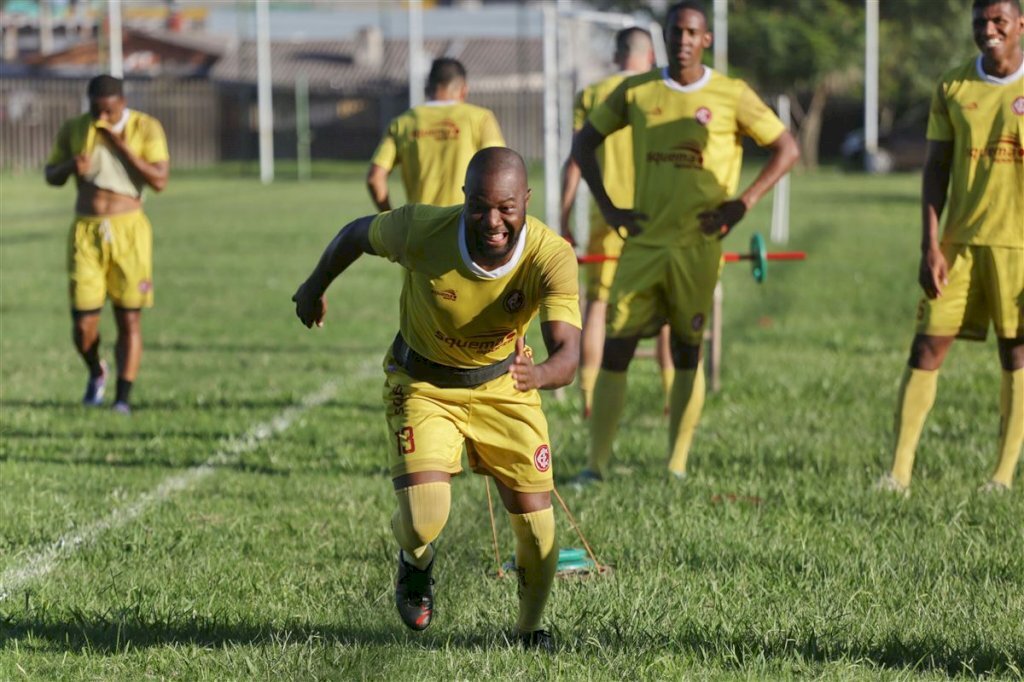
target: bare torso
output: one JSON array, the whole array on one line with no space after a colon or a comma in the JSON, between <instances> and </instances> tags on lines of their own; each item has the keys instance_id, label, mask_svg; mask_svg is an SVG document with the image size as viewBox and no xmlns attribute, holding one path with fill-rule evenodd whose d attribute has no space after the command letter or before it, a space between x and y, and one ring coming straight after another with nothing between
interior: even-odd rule
<instances>
[{"instance_id":1,"label":"bare torso","mask_svg":"<svg viewBox=\"0 0 1024 682\"><path fill-rule=\"evenodd\" d=\"M109 216L133 212L141 208L141 199L135 198L99 188L88 182L79 180L75 210L79 215L102 216Z\"/></svg>"}]
</instances>

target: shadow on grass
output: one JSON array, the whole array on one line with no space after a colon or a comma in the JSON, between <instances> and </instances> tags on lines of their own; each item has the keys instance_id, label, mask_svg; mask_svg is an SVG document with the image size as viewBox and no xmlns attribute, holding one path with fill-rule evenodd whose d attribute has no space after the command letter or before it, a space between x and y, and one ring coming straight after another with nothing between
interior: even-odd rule
<instances>
[{"instance_id":1,"label":"shadow on grass","mask_svg":"<svg viewBox=\"0 0 1024 682\"><path fill-rule=\"evenodd\" d=\"M446 632L414 634L403 629L395 617L394 625L371 628L333 624L316 624L297 622L274 625L254 623L151 623L92 616L76 613L74 622L23 621L0 614L0 651L11 648L30 636L41 641L53 652L84 652L114 655L133 649L185 644L201 647L219 648L235 645L321 644L355 646L405 646L429 649L483 649L506 648L510 645L501 632Z\"/></svg>"}]
</instances>

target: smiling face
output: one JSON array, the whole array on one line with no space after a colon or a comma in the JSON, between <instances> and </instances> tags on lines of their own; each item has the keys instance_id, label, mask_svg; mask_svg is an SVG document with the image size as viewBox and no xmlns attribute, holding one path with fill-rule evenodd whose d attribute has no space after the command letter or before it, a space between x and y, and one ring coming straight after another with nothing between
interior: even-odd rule
<instances>
[{"instance_id":1,"label":"smiling face","mask_svg":"<svg viewBox=\"0 0 1024 682\"><path fill-rule=\"evenodd\" d=\"M499 267L508 261L521 235L526 219L526 210L530 195L526 180L525 168L517 154L515 158L517 163L509 162L510 157L497 151L516 153L503 148L491 148L478 153L469 167L464 188L465 198L464 211L467 247L474 262L487 269ZM481 158L486 152L495 151Z\"/></svg>"},{"instance_id":2,"label":"smiling face","mask_svg":"<svg viewBox=\"0 0 1024 682\"><path fill-rule=\"evenodd\" d=\"M667 18L665 28L665 37L670 65L674 72L684 71L698 67L702 62L703 51L712 45L712 35L708 28L706 20L702 13L696 10L683 8L676 11Z\"/></svg>"},{"instance_id":3,"label":"smiling face","mask_svg":"<svg viewBox=\"0 0 1024 682\"><path fill-rule=\"evenodd\" d=\"M1024 18L1014 2L1001 2L972 10L972 24L974 40L983 56L992 64L1001 64L1012 60L1021 50L1020 44L1021 36L1024 31Z\"/></svg>"}]
</instances>

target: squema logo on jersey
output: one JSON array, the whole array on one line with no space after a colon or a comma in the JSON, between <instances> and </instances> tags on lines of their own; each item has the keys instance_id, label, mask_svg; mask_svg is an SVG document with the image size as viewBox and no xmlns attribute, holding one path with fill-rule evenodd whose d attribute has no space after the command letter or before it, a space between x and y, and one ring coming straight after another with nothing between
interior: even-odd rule
<instances>
[{"instance_id":1,"label":"squema logo on jersey","mask_svg":"<svg viewBox=\"0 0 1024 682\"><path fill-rule=\"evenodd\" d=\"M458 139L460 132L458 125L453 121L449 119L445 119L428 128L422 129L417 129L412 132L412 137L416 139L429 138L439 141L448 141Z\"/></svg>"},{"instance_id":2,"label":"squema logo on jersey","mask_svg":"<svg viewBox=\"0 0 1024 682\"><path fill-rule=\"evenodd\" d=\"M488 353L509 343L515 341L516 335L515 330L498 330L464 338L449 336L436 329L434 335L435 339L453 349L457 348Z\"/></svg>"},{"instance_id":3,"label":"squema logo on jersey","mask_svg":"<svg viewBox=\"0 0 1024 682\"><path fill-rule=\"evenodd\" d=\"M970 156L972 160L985 159L993 163L1024 163L1024 147L1019 136L1013 135L1004 135L982 148L970 148Z\"/></svg>"},{"instance_id":4,"label":"squema logo on jersey","mask_svg":"<svg viewBox=\"0 0 1024 682\"><path fill-rule=\"evenodd\" d=\"M649 151L646 157L647 162L657 164L668 163L679 169L703 169L703 150L694 143L683 142L665 152L657 151Z\"/></svg>"},{"instance_id":5,"label":"squema logo on jersey","mask_svg":"<svg viewBox=\"0 0 1024 682\"><path fill-rule=\"evenodd\" d=\"M432 289L431 291L433 295L444 300L449 301L457 301L457 292L453 289L438 290Z\"/></svg>"}]
</instances>

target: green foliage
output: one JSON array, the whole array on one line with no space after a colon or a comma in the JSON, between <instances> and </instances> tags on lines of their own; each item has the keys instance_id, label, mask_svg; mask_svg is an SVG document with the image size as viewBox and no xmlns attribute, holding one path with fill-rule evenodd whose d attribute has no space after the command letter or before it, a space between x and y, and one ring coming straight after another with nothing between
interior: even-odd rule
<instances>
[{"instance_id":1,"label":"green foliage","mask_svg":"<svg viewBox=\"0 0 1024 682\"><path fill-rule=\"evenodd\" d=\"M0 574L24 565L35 553L140 500L163 482L210 461L209 474L89 543L68 546L52 572L0 600L0 679L385 679L617 680L736 679L1020 678L1024 669L1024 494L988 497L975 493L994 460L999 372L992 343L954 345L922 443L910 500L872 493L869 486L888 463L889 428L915 306L919 179L911 176L853 177L826 172L793 177L791 248L810 252L805 263L772 263L768 283L756 287L745 264L724 267L724 391L709 396L685 483L669 480L664 470L666 432L659 375L649 358L634 361L611 482L590 491L562 493L602 560L615 565L610 578L558 581L546 615L560 642L555 656L524 655L503 638L514 622L515 580L495 580L485 494L479 476L455 480L451 519L439 543L436 621L424 634L409 633L392 610L395 547L387 524L395 502L385 467L380 362L397 324L398 271L383 259L361 259L332 289L326 327L308 332L295 320L289 298L337 227L370 210L361 165L349 164L304 185L282 179L267 188L251 177L180 173L146 205L156 232L156 307L143 316L146 350L131 419L77 405L86 375L70 344L63 254L74 191L46 189L40 177L0 177ZM559 485L585 464L587 437L576 389L561 402L545 394ZM330 381L337 389L328 403L293 414L289 428L260 441L252 436ZM744 220L726 248L742 248L754 230L766 231L771 202L764 201ZM579 546L562 512L556 511L561 544ZM499 514L502 555L511 554L512 532ZM113 324L105 311L103 353L112 357Z\"/></svg>"}]
</instances>

